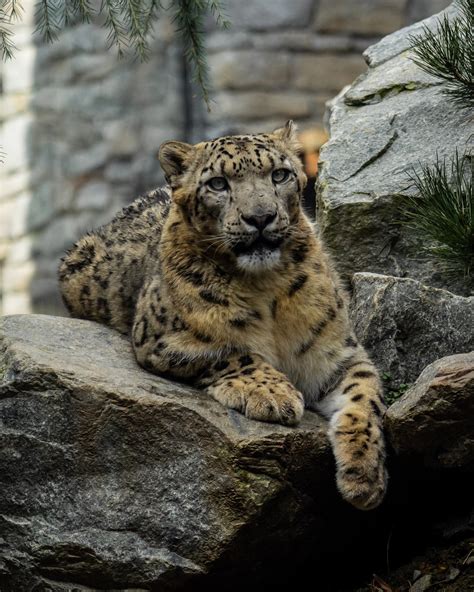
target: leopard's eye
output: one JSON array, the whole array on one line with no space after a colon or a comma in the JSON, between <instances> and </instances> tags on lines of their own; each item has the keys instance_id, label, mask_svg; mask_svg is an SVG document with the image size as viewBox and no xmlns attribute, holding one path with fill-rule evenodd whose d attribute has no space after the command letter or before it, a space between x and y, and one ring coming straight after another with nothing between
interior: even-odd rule
<instances>
[{"instance_id":1,"label":"leopard's eye","mask_svg":"<svg viewBox=\"0 0 474 592\"><path fill-rule=\"evenodd\" d=\"M279 184L283 183L288 180L288 179L290 175L290 171L288 169L280 168L281 169L277 169L272 172L272 181L275 183Z\"/></svg>"},{"instance_id":2,"label":"leopard's eye","mask_svg":"<svg viewBox=\"0 0 474 592\"><path fill-rule=\"evenodd\" d=\"M223 191L227 189L228 185L227 180L223 177L213 177L207 181L207 183L212 190L217 191Z\"/></svg>"}]
</instances>

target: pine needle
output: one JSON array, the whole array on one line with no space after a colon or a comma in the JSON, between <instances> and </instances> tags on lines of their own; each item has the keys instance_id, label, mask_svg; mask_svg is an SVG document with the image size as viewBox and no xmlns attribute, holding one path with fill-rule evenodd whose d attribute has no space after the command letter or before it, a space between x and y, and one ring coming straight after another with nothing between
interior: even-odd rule
<instances>
[{"instance_id":1,"label":"pine needle","mask_svg":"<svg viewBox=\"0 0 474 592\"><path fill-rule=\"evenodd\" d=\"M402 223L418 232L428 245L423 250L442 261L446 271L453 273L462 273L469 278L474 270L474 163L471 155L465 153L461 155L457 152L450 163L438 159L434 165L420 165L420 171L413 170L409 175L411 185L416 191L414 195L405 195L401 201L404 208Z\"/></svg>"},{"instance_id":2,"label":"pine needle","mask_svg":"<svg viewBox=\"0 0 474 592\"><path fill-rule=\"evenodd\" d=\"M39 32L47 43L51 43L57 40L61 27L61 14L59 2L61 0L38 0L35 11L36 31Z\"/></svg>"},{"instance_id":3,"label":"pine needle","mask_svg":"<svg viewBox=\"0 0 474 592\"><path fill-rule=\"evenodd\" d=\"M13 33L11 27L16 21L21 21L23 10L21 3L17 0L0 0L0 54L3 60L12 59L14 53L16 49L13 39Z\"/></svg>"},{"instance_id":4,"label":"pine needle","mask_svg":"<svg viewBox=\"0 0 474 592\"><path fill-rule=\"evenodd\" d=\"M107 39L110 47L115 46L117 50L118 57L123 58L129 46L129 39L127 34L127 30L122 20L121 9L121 0L102 0L100 8L100 13L104 13L105 17L105 27L107 31Z\"/></svg>"},{"instance_id":5,"label":"pine needle","mask_svg":"<svg viewBox=\"0 0 474 592\"><path fill-rule=\"evenodd\" d=\"M193 77L196 82L200 86L203 98L209 110L210 107L209 80L209 72L206 51L203 39L203 19L207 3L202 0L177 0L174 2L175 14L172 21L176 24L176 30L180 33L183 40L185 57L193 65Z\"/></svg>"},{"instance_id":6,"label":"pine needle","mask_svg":"<svg viewBox=\"0 0 474 592\"><path fill-rule=\"evenodd\" d=\"M203 98L208 108L210 107L210 93L209 74L204 37L204 20L208 11L212 14L217 25L222 28L228 28L230 24L223 11L220 0L172 0L165 8L159 0L102 0L99 8L95 10L93 0L37 0L36 5L36 29L48 44L56 40L61 30L78 22L90 22L96 15L103 15L109 46L116 46L119 58L131 53L143 61L149 57L151 39L153 34L154 24L162 11L171 10L177 30L183 39L185 55L192 67L195 80L201 89ZM12 58L15 50L11 28L12 21L20 19L22 9L20 0L0 0L0 53L4 59Z\"/></svg>"},{"instance_id":7,"label":"pine needle","mask_svg":"<svg viewBox=\"0 0 474 592\"><path fill-rule=\"evenodd\" d=\"M450 21L445 14L438 22L437 30L433 31L424 26L422 36L411 36L411 47L413 54L412 60L426 72L447 82L446 86L443 92L453 100L459 107L474 107L474 0L458 0L458 4L460 13L458 17Z\"/></svg>"}]
</instances>

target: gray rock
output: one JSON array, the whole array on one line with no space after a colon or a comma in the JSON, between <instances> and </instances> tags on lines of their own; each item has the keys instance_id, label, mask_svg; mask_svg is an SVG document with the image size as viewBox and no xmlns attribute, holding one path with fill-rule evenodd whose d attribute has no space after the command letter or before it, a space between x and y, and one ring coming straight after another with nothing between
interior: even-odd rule
<instances>
[{"instance_id":1,"label":"gray rock","mask_svg":"<svg viewBox=\"0 0 474 592\"><path fill-rule=\"evenodd\" d=\"M294 0L290 3L285 0L274 0L270 3L266 0L241 0L238 2L229 2L226 6L226 12L232 24L232 29L266 30L280 28L301 27L305 27L309 22L313 6L313 0Z\"/></svg>"},{"instance_id":2,"label":"gray rock","mask_svg":"<svg viewBox=\"0 0 474 592\"><path fill-rule=\"evenodd\" d=\"M390 374L390 388L397 388L402 384L412 383L426 366L439 358L453 354L468 352L474 349L474 297L464 297L455 295L447 291L426 286L412 279L405 279L369 273L356 273L353 279L353 297L351 303L351 314L356 333L381 371Z\"/></svg>"},{"instance_id":3,"label":"gray rock","mask_svg":"<svg viewBox=\"0 0 474 592\"><path fill-rule=\"evenodd\" d=\"M291 71L289 54L278 52L277 60L274 52L249 50L241 50L239 51L221 51L210 56L209 63L211 69L214 84L221 89L232 89L281 88L289 85Z\"/></svg>"},{"instance_id":4,"label":"gray rock","mask_svg":"<svg viewBox=\"0 0 474 592\"><path fill-rule=\"evenodd\" d=\"M208 121L213 123L219 120L234 121L241 119L255 120L275 117L282 118L292 117L296 119L308 117L313 112L311 104L311 97L295 92L251 91L222 91L216 94L216 104L208 115Z\"/></svg>"},{"instance_id":5,"label":"gray rock","mask_svg":"<svg viewBox=\"0 0 474 592\"><path fill-rule=\"evenodd\" d=\"M305 53L293 56L292 66L294 86L299 89L306 90L312 90L316 92L336 92L364 70L364 63L360 55L356 54L329 54L321 55Z\"/></svg>"},{"instance_id":6,"label":"gray rock","mask_svg":"<svg viewBox=\"0 0 474 592\"><path fill-rule=\"evenodd\" d=\"M391 442L397 454L422 456L424 464L434 468L466 468L474 464L474 435L472 419L474 415L474 351L468 353L445 357L429 365L422 373L412 388L389 408L386 423Z\"/></svg>"},{"instance_id":7,"label":"gray rock","mask_svg":"<svg viewBox=\"0 0 474 592\"><path fill-rule=\"evenodd\" d=\"M109 187L105 182L98 180L93 180L92 182L86 183L79 188L75 197L75 207L80 211L92 209L95 210L103 211L110 202L110 197Z\"/></svg>"},{"instance_id":8,"label":"gray rock","mask_svg":"<svg viewBox=\"0 0 474 592\"><path fill-rule=\"evenodd\" d=\"M422 32L424 27L434 31L437 26L437 21L445 15L452 17L459 13L456 3L452 2L446 9L439 13L425 19L408 27L402 28L387 36L377 43L367 48L363 55L370 67L374 67L406 51L410 46L409 35L418 35Z\"/></svg>"},{"instance_id":9,"label":"gray rock","mask_svg":"<svg viewBox=\"0 0 474 592\"><path fill-rule=\"evenodd\" d=\"M354 5L346 0L320 0L316 16L315 26L318 30L326 32L338 32L345 31L365 35L386 34L402 26L404 21L405 0L363 0L358 2L356 11Z\"/></svg>"},{"instance_id":10,"label":"gray rock","mask_svg":"<svg viewBox=\"0 0 474 592\"><path fill-rule=\"evenodd\" d=\"M399 532L412 532L411 514L431 520L426 490L440 520L452 505L441 487L441 507L421 464L415 467L420 502L407 500L401 516L396 509L410 475L398 466L384 509L361 514L340 499L334 484L334 466L323 419L308 411L297 429L250 421L212 400L202 392L159 378L138 368L126 338L101 325L92 322L37 315L7 317L0 320L0 589L4 592L34 591L47 592L118 590L208 592L215 590L270 589L268 583L300 585L299 577L318 568L318 590L335 590L341 578L372 573L377 553L384 562L387 533L396 520ZM452 434L452 417L445 423L436 409L437 422L423 423L436 432L431 441L447 442L444 432ZM390 423L396 443L410 438L410 432L398 430L396 416ZM352 568L335 571L333 557ZM453 490L458 506L462 496ZM448 461L440 469L451 468Z\"/></svg>"},{"instance_id":11,"label":"gray rock","mask_svg":"<svg viewBox=\"0 0 474 592\"><path fill-rule=\"evenodd\" d=\"M223 571L228 563L240 576L255 565L255 554L262 558L272 549L290 561L292 545L304 537L328 537L323 525L318 533L318 512L339 501L333 483L331 455L323 420L309 411L297 430L255 422L224 408L202 393L161 379L137 368L128 340L108 328L91 322L33 315L4 318L1 322L0 352L0 452L2 559L0 578L2 591L27 590L48 580L102 588L174 589L212 570L215 563ZM321 510L307 510L315 502L322 504Z\"/></svg>"},{"instance_id":12,"label":"gray rock","mask_svg":"<svg viewBox=\"0 0 474 592\"><path fill-rule=\"evenodd\" d=\"M232 28L232 35L227 31L215 31L209 34L207 45L210 52L244 49L252 49L266 51L276 50L281 51L285 50L307 52L324 52L329 51L342 53L351 51L361 53L366 49L369 42L366 37L361 38L344 35L322 35L308 30L288 30L252 32L246 31L236 31ZM373 41L377 40L374 36Z\"/></svg>"},{"instance_id":13,"label":"gray rock","mask_svg":"<svg viewBox=\"0 0 474 592\"><path fill-rule=\"evenodd\" d=\"M397 43L385 39L379 45L383 56L375 49L367 54L372 67L330 105L331 112L329 120L330 140L322 149L319 163L320 169L317 191L317 219L324 238L338 261L341 272L346 276L358 271L368 271L411 277L438 287L446 287L461 293L469 293L469 286L461 277L454 285L452 279L441 272L435 259L420 256L423 244L420 238L401 225L400 195L407 191L409 183L408 172L422 164L433 164L437 158L452 158L457 147L461 152L472 140L472 127L467 120L467 112L454 107L447 109L445 97L440 92L445 86L424 73L411 61L407 52L400 49L403 39L406 45L410 33L419 29L418 24L397 33ZM433 27L436 20L433 16L427 23Z\"/></svg>"}]
</instances>

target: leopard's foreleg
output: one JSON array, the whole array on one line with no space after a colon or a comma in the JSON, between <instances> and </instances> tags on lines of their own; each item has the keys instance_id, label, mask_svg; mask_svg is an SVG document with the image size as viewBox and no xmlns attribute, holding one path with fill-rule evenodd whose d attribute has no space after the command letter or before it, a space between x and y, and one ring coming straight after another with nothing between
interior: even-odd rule
<instances>
[{"instance_id":1,"label":"leopard's foreleg","mask_svg":"<svg viewBox=\"0 0 474 592\"><path fill-rule=\"evenodd\" d=\"M199 384L206 387L208 393L214 398L227 407L235 409L251 419L269 422L276 422L285 425L295 425L300 421L304 411L304 402L302 394L291 384L285 375L278 371L257 354L243 353L230 355L214 364L199 380Z\"/></svg>"},{"instance_id":2,"label":"leopard's foreleg","mask_svg":"<svg viewBox=\"0 0 474 592\"><path fill-rule=\"evenodd\" d=\"M198 331L178 315L167 299L159 278L155 278L145 285L139 297L132 332L132 341L137 360L144 368L160 375L182 380L187 379L197 386L205 388L210 395L227 407L238 410L250 419L294 425L300 421L304 410L303 396L289 381L284 374L278 371L260 356L247 350L241 344L235 348L217 343L209 335Z\"/></svg>"},{"instance_id":3,"label":"leopard's foreleg","mask_svg":"<svg viewBox=\"0 0 474 592\"><path fill-rule=\"evenodd\" d=\"M329 418L329 437L331 441L337 466L337 485L344 499L360 509L369 510L380 504L384 496L387 484L387 473L385 467L385 445L382 424L385 407L381 382L378 373L363 348L359 346L353 356L346 364L342 374L337 383L319 403L319 410Z\"/></svg>"}]
</instances>

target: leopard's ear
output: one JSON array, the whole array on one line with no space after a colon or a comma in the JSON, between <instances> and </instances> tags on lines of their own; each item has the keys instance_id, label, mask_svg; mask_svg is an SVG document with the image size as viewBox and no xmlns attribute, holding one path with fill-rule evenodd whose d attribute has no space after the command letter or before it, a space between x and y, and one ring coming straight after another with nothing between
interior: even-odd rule
<instances>
[{"instance_id":1,"label":"leopard's ear","mask_svg":"<svg viewBox=\"0 0 474 592\"><path fill-rule=\"evenodd\" d=\"M273 131L272 134L274 136L279 140L283 142L286 146L296 154L300 153L301 149L302 148L297 136L297 126L292 120L288 120L284 127L279 128Z\"/></svg>"},{"instance_id":2,"label":"leopard's ear","mask_svg":"<svg viewBox=\"0 0 474 592\"><path fill-rule=\"evenodd\" d=\"M162 144L159 149L158 158L165 174L166 180L170 183L184 173L188 165L187 160L191 153L193 146L183 142L173 141L169 141Z\"/></svg>"}]
</instances>

